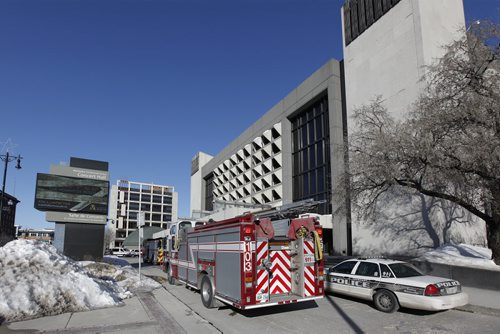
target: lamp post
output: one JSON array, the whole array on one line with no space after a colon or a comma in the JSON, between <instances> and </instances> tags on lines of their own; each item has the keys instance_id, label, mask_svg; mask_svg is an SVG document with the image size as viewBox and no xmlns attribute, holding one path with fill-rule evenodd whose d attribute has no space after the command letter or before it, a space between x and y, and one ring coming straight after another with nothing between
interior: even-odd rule
<instances>
[{"instance_id":1,"label":"lamp post","mask_svg":"<svg viewBox=\"0 0 500 334\"><path fill-rule=\"evenodd\" d=\"M20 161L24 158L19 155L17 157L13 156L10 155L8 151L5 155L0 155L0 159L5 162L4 163L4 170L3 177L2 192L0 196L0 228L2 227L3 219L3 209L4 199L6 180L8 164L10 162L17 160L17 163L15 167L17 169L21 169Z\"/></svg>"}]
</instances>

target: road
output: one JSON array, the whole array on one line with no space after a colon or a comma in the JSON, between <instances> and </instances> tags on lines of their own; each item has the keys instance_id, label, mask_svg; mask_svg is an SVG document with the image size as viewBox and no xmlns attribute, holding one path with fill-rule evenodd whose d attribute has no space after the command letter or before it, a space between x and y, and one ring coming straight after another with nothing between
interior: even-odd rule
<instances>
[{"instance_id":1,"label":"road","mask_svg":"<svg viewBox=\"0 0 500 334\"><path fill-rule=\"evenodd\" d=\"M199 293L180 285L173 286L166 283L165 289L200 317L206 320L216 329L223 333L260 333L408 333L497 333L500 326L500 317L490 315L453 310L442 312L428 312L404 309L392 314L387 314L376 310L370 303L335 295L328 295L318 301L279 306L247 311L241 311L225 305L214 309L207 309L202 305ZM159 275L160 271L155 267L144 267L144 274Z\"/></svg>"}]
</instances>

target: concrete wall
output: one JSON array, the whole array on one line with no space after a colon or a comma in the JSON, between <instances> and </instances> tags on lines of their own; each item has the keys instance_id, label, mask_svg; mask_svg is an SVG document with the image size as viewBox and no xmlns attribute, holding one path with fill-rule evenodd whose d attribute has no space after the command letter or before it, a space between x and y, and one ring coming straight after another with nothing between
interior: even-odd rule
<instances>
[{"instance_id":1,"label":"concrete wall","mask_svg":"<svg viewBox=\"0 0 500 334\"><path fill-rule=\"evenodd\" d=\"M348 117L355 108L368 103L378 95L382 95L385 100L386 107L392 112L400 115L405 112L420 94L425 84L419 81L425 70L425 66L430 65L444 53L443 46L461 37L465 28L465 21L462 0L402 0L356 39L344 49L345 74L346 78L346 100Z\"/></svg>"},{"instance_id":2,"label":"concrete wall","mask_svg":"<svg viewBox=\"0 0 500 334\"><path fill-rule=\"evenodd\" d=\"M205 191L204 181L202 175L202 167L206 164L213 158L212 156L202 152L198 152L195 157L193 157L193 161L197 155L198 161L197 165L198 169L195 173L191 175L190 186L190 216L193 216L193 211L199 211L204 210L204 196L205 198L204 189Z\"/></svg>"},{"instance_id":3,"label":"concrete wall","mask_svg":"<svg viewBox=\"0 0 500 334\"><path fill-rule=\"evenodd\" d=\"M330 139L331 173L333 177L342 174L344 170L343 135L343 115L342 81L341 64L336 60L332 59L326 63L280 101L212 159L202 166L200 175L195 174L191 179L191 210L198 209L203 209L204 189L203 179L221 164L262 134L276 124L281 123L282 157L282 199L278 205L285 205L293 202L292 175L292 154L291 123L288 118L327 91L328 95ZM329 225L337 226L334 243L335 253L346 253L349 245L346 213L345 209L341 214L335 215L333 224L329 219ZM345 202L334 203L334 208L345 206Z\"/></svg>"},{"instance_id":4,"label":"concrete wall","mask_svg":"<svg viewBox=\"0 0 500 334\"><path fill-rule=\"evenodd\" d=\"M500 291L500 271L482 269L442 264L418 261L414 260L410 262L420 269L423 272L429 275L443 277L458 280L463 286Z\"/></svg>"},{"instance_id":5,"label":"concrete wall","mask_svg":"<svg viewBox=\"0 0 500 334\"><path fill-rule=\"evenodd\" d=\"M370 103L377 95L381 95L385 106L391 114L397 118L402 118L425 88L425 82L420 80L424 74L427 66L434 64L445 52L443 47L462 37L465 30L465 22L462 0L402 0L346 47L344 42L344 55L347 123L350 134L355 130L351 117L356 108ZM366 219L356 218L356 212L352 212L353 254L365 255L416 254L435 245L430 236L433 232L438 235L440 244L451 242L467 242L477 244L484 244L484 223L464 210L448 202L427 197L413 196L405 194L388 194L382 201L375 215ZM424 221L430 222L432 227L425 226ZM346 224L339 224L341 229Z\"/></svg>"}]
</instances>

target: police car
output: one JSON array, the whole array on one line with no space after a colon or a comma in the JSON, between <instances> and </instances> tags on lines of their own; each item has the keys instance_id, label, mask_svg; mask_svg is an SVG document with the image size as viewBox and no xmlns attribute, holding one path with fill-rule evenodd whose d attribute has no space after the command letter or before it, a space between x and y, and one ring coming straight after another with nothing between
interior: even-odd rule
<instances>
[{"instance_id":1,"label":"police car","mask_svg":"<svg viewBox=\"0 0 500 334\"><path fill-rule=\"evenodd\" d=\"M354 259L344 261L329 270L326 280L326 291L338 293L373 301L376 308L381 311L389 313L397 311L401 307L433 311L444 310L462 306L468 303L468 295L461 291L461 286L458 281L439 277L424 275L417 268L406 262L384 259Z\"/></svg>"}]
</instances>

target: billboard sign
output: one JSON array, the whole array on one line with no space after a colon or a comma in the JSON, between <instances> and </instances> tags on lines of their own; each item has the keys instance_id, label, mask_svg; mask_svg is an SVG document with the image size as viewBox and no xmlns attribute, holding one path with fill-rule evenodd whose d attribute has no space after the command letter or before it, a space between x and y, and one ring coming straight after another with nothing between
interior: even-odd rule
<instances>
[{"instance_id":1,"label":"billboard sign","mask_svg":"<svg viewBox=\"0 0 500 334\"><path fill-rule=\"evenodd\" d=\"M87 178L80 178L49 174L37 173L35 201L35 209L42 211L50 211L95 214L100 215L107 215L108 209L109 182L103 180Z\"/></svg>"},{"instance_id":2,"label":"billboard sign","mask_svg":"<svg viewBox=\"0 0 500 334\"><path fill-rule=\"evenodd\" d=\"M96 180L108 181L109 177L109 173L106 171L86 169L77 167L56 165L51 165L50 170L50 174L54 174L63 176L67 176L79 178L95 179Z\"/></svg>"},{"instance_id":3,"label":"billboard sign","mask_svg":"<svg viewBox=\"0 0 500 334\"><path fill-rule=\"evenodd\" d=\"M46 221L52 222L63 223L76 223L97 224L106 224L106 216L100 215L81 213L64 212L60 212L48 211L46 214Z\"/></svg>"}]
</instances>

